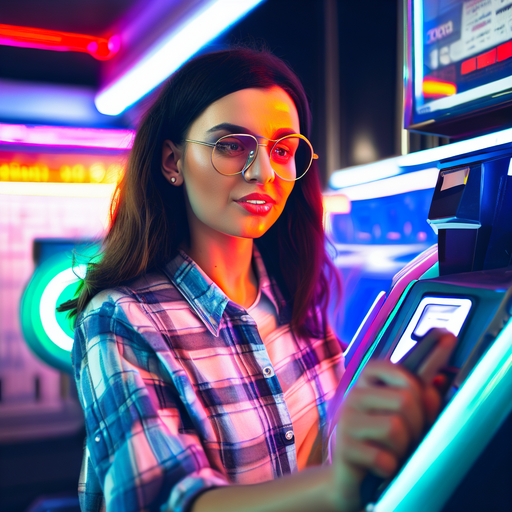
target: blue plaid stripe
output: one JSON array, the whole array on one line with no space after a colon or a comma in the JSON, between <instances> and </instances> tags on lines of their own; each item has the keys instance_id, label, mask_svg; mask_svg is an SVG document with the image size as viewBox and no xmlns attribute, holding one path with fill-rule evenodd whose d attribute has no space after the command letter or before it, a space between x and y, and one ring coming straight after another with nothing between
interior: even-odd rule
<instances>
[{"instance_id":1,"label":"blue plaid stripe","mask_svg":"<svg viewBox=\"0 0 512 512\"><path fill-rule=\"evenodd\" d=\"M343 359L340 345L332 335L320 340L306 340L295 337L286 322L289 313L275 284L268 279L260 255L255 251L260 288L274 304L281 320L275 339L291 352L280 361L271 361L253 320L242 307L232 301L182 252L161 271L149 274L116 289L104 291L94 298L77 321L73 351L75 375L86 420L87 446L79 488L82 511L99 511L103 503L108 510L159 510L163 505L178 511L187 510L196 495L211 487L236 483L256 483L272 479L297 470L295 441L286 437L293 427L285 396L289 393L309 389L310 404L318 410L320 427L325 424L326 402L333 393L343 371ZM273 364L276 374L267 378L262 369Z\"/></svg>"}]
</instances>

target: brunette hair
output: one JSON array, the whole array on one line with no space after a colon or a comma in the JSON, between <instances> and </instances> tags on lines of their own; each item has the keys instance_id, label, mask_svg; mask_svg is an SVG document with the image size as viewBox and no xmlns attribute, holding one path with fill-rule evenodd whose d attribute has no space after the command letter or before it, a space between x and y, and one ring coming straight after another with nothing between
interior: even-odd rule
<instances>
[{"instance_id":1,"label":"brunette hair","mask_svg":"<svg viewBox=\"0 0 512 512\"><path fill-rule=\"evenodd\" d=\"M60 306L60 311L70 311L72 316L82 312L92 297L102 290L113 287L163 265L175 256L181 243L188 242L189 234L185 206L184 187L172 187L161 173L162 143L168 139L178 145L182 143L191 124L210 104L227 95L242 89L279 87L286 91L292 99L298 111L301 133L310 137L311 114L306 94L299 79L283 61L267 51L244 48L234 48L201 55L189 61L168 79L155 102L144 115L136 134L124 176L118 185L110 210L111 218L110 228L103 242L101 260L90 263L77 298ZM332 281L339 287L336 270L326 252L322 221L323 213L321 188L315 161L307 174L296 182L282 214L270 230L255 242L262 256L269 275L275 279L291 311L291 326L297 333L316 334L325 332L326 325L319 325L316 307L327 308Z\"/></svg>"}]
</instances>

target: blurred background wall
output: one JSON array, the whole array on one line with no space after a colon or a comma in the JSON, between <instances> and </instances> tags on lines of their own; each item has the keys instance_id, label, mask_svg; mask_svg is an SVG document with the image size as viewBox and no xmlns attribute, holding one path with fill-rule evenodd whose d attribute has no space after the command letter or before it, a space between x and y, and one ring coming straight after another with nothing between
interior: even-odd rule
<instances>
[{"instance_id":1,"label":"blurred background wall","mask_svg":"<svg viewBox=\"0 0 512 512\"><path fill-rule=\"evenodd\" d=\"M126 157L129 135L154 92L116 117L99 113L92 102L97 92L158 34L182 20L188 10L201 6L203 0L15 0L0 0L0 22L5 25L53 30L109 38L122 33L122 40L111 39L120 51L109 60L100 60L87 53L46 50L0 44L0 511L5 512L25 511L42 496L63 496L75 500L84 433L83 424L72 381L65 368L45 363L28 348L20 319L20 300L35 270L52 258L55 240L63 244L100 239L107 224L109 198ZM265 46L289 63L303 81L311 103L314 118L312 143L320 157L319 164L324 188L334 171L443 143L438 137L403 137L401 126L402 9L400 0L264 0L199 50L208 51L235 44ZM57 128L115 130L119 139L107 145L104 132L87 132L88 142L62 142L78 132L57 132ZM350 231L340 216L338 223L338 233ZM379 215L365 204L361 216ZM367 231L376 237L373 224ZM424 228L415 226L413 236ZM74 510L76 502L65 502ZM393 213L393 204L384 207ZM35 142L38 132L44 138ZM410 219L400 219L402 226ZM37 132L40 126L50 129Z\"/></svg>"}]
</instances>

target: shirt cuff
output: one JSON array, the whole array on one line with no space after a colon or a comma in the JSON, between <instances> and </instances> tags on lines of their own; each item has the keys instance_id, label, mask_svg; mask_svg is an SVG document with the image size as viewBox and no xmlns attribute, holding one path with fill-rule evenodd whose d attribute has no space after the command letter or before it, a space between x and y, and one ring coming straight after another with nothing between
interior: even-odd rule
<instances>
[{"instance_id":1,"label":"shirt cuff","mask_svg":"<svg viewBox=\"0 0 512 512\"><path fill-rule=\"evenodd\" d=\"M203 493L209 490L217 487L229 485L229 483L221 473L217 472L210 468L204 468L199 471L189 475L174 486L168 500L161 508L161 512L169 511L178 512L190 512L195 500Z\"/></svg>"}]
</instances>

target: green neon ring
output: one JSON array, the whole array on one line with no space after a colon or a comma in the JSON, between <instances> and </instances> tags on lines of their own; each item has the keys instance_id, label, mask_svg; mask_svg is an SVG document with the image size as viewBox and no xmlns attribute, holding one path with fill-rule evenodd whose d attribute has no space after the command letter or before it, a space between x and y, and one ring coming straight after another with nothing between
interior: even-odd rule
<instances>
[{"instance_id":1,"label":"green neon ring","mask_svg":"<svg viewBox=\"0 0 512 512\"><path fill-rule=\"evenodd\" d=\"M55 312L55 317L49 318L50 322L56 329L60 329L61 341L56 341L54 332L47 332L49 320L40 318L41 300L46 291L45 297L48 297L48 286L63 272L69 273L74 272L78 274L80 270L84 273L85 264L81 263L73 266L73 256L68 250L53 255L38 266L24 292L21 300L20 311L21 328L25 339L29 347L36 356L51 366L68 373L72 373L71 349L72 345L72 326L65 313ZM75 283L69 282L61 291L67 291L65 300L74 296L78 288L80 280L77 276ZM62 300L62 293L56 293L54 288L53 298L57 306ZM70 338L67 347L62 341L63 337ZM81 254L88 253L92 256L93 250L81 251ZM69 329L63 329L62 326L68 322ZM53 304L49 307L53 310Z\"/></svg>"}]
</instances>

